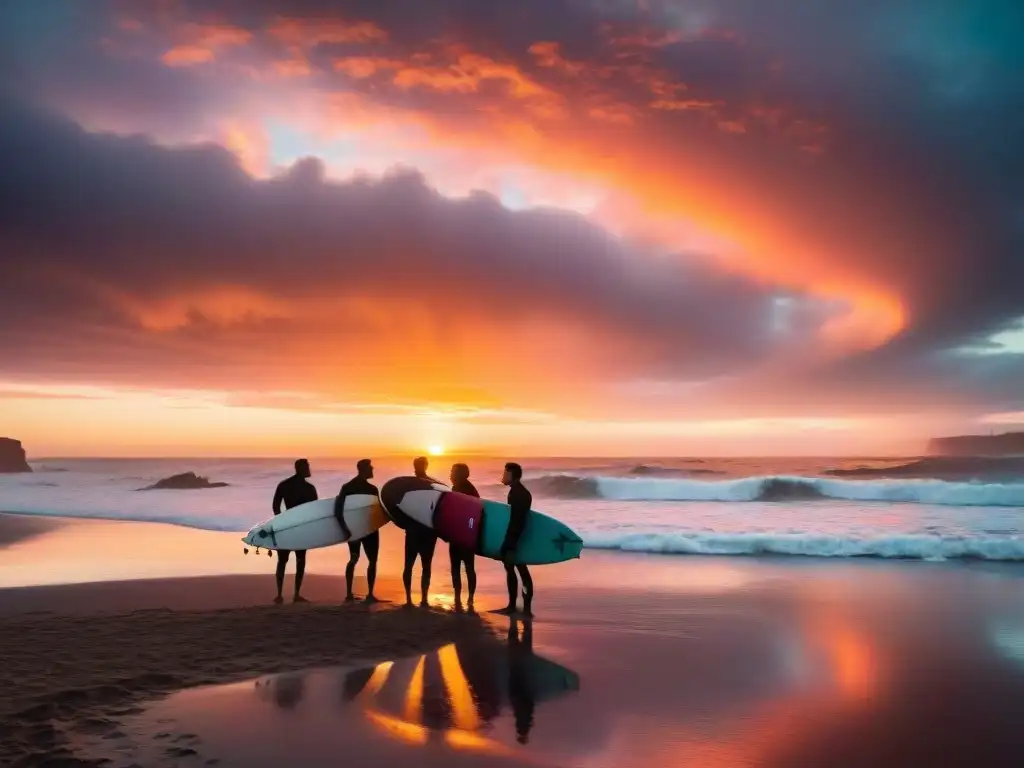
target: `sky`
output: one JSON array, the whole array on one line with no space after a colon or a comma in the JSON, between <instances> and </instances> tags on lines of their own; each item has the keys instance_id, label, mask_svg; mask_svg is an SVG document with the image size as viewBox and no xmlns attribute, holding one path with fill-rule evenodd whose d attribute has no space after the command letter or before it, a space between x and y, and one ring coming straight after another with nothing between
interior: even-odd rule
<instances>
[{"instance_id":1,"label":"sky","mask_svg":"<svg viewBox=\"0 0 1024 768\"><path fill-rule=\"evenodd\" d=\"M508 455L878 454L920 452L931 435L1008 430L1024 424L1024 85L1024 6L1012 1L876 0L580 0L328 2L324 0L8 0L0 11L0 432L21 439L33 455L331 455L438 448Z\"/></svg>"}]
</instances>

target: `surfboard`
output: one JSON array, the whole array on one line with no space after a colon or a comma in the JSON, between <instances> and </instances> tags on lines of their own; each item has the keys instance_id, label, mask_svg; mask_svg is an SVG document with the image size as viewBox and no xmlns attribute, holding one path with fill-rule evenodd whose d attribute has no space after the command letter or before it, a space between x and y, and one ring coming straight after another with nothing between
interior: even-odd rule
<instances>
[{"instance_id":1,"label":"surfboard","mask_svg":"<svg viewBox=\"0 0 1024 768\"><path fill-rule=\"evenodd\" d=\"M556 519L532 509L515 550L514 563L529 565L553 564L579 558L583 547L583 541L572 529ZM511 507L504 503L484 500L482 504L482 525L477 546L475 551L482 556L494 559L501 559L500 552L510 520Z\"/></svg>"},{"instance_id":2,"label":"surfboard","mask_svg":"<svg viewBox=\"0 0 1024 768\"><path fill-rule=\"evenodd\" d=\"M410 522L433 528L434 509L443 492L451 491L448 485L412 476L402 476L386 481L380 489L380 501L391 520L399 527L405 529L409 527Z\"/></svg>"},{"instance_id":3,"label":"surfboard","mask_svg":"<svg viewBox=\"0 0 1024 768\"><path fill-rule=\"evenodd\" d=\"M340 526L334 516L335 497L331 497L296 506L253 527L242 540L248 546L277 550L304 550L326 547L345 542ZM345 501L344 518L352 534L351 541L356 541L378 530L390 520L376 496L359 494L347 497Z\"/></svg>"},{"instance_id":4,"label":"surfboard","mask_svg":"<svg viewBox=\"0 0 1024 768\"><path fill-rule=\"evenodd\" d=\"M445 541L458 544L490 559L501 559L500 552L511 516L511 508L506 504L482 499L451 491L446 487L413 477L403 477L387 481L381 489L381 500L392 519L401 527L405 527L410 520L433 530ZM532 509L514 554L514 563L530 565L552 564L580 557L583 542L574 531L556 519Z\"/></svg>"}]
</instances>

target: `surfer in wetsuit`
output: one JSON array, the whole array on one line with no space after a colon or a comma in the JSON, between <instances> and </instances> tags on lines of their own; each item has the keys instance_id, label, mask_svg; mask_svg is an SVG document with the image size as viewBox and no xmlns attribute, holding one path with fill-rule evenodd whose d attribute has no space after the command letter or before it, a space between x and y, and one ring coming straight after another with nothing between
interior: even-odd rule
<instances>
[{"instance_id":1,"label":"surfer in wetsuit","mask_svg":"<svg viewBox=\"0 0 1024 768\"><path fill-rule=\"evenodd\" d=\"M282 500L286 510L318 499L316 488L306 480L312 475L309 463L307 459L299 459L294 462L295 474L279 483L276 489L272 504L274 516L280 514ZM277 550L278 559L276 573L277 594L274 603L283 603L282 593L286 567L290 556L290 550ZM306 550L296 550L296 567L294 597L294 602L306 602L299 594L304 575L306 554Z\"/></svg>"},{"instance_id":2,"label":"surfer in wetsuit","mask_svg":"<svg viewBox=\"0 0 1024 768\"><path fill-rule=\"evenodd\" d=\"M523 611L524 616L532 616L533 581L526 564L514 564L515 550L524 530L532 505L532 495L522 483L523 468L518 463L510 462L505 464L502 483L509 487L507 502L511 509L509 523L501 550L501 556L505 566L509 603L502 613L515 614L518 586L516 575L517 570L522 581Z\"/></svg>"},{"instance_id":3,"label":"surfer in wetsuit","mask_svg":"<svg viewBox=\"0 0 1024 768\"><path fill-rule=\"evenodd\" d=\"M461 567L465 564L468 588L468 608L473 611L476 586L475 555L472 550L462 547L453 542L449 546L450 562L456 612L462 610L461 595L462 590ZM480 494L469 479L469 467L461 462L452 466L450 476L453 491L478 498Z\"/></svg>"},{"instance_id":4,"label":"surfer in wetsuit","mask_svg":"<svg viewBox=\"0 0 1024 768\"><path fill-rule=\"evenodd\" d=\"M409 520L406 529L403 579L406 595L406 605L412 605L411 588L412 570L418 556L421 562L421 606L427 606L431 573L432 559L436 547L437 535L433 530L413 520ZM440 482L426 474L429 463L426 457L417 457L413 463L415 477L431 483Z\"/></svg>"},{"instance_id":5,"label":"surfer in wetsuit","mask_svg":"<svg viewBox=\"0 0 1024 768\"><path fill-rule=\"evenodd\" d=\"M354 601L353 584L355 571L360 555L360 546L368 558L367 577L368 592L365 602L376 602L374 590L380 541L379 531L375 531L359 540L348 542L350 557L345 571L346 587L346 602ZM344 519L343 511L346 497L354 495L379 495L377 487L368 481L374 476L371 459L362 459L357 464L357 475L342 486L335 501L334 513L347 539L352 535Z\"/></svg>"}]
</instances>

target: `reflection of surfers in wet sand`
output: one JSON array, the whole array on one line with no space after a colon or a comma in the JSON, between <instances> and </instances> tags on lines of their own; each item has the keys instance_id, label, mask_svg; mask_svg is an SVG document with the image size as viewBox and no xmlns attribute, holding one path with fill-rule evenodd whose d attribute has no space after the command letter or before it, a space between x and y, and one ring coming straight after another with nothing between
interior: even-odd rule
<instances>
[{"instance_id":1,"label":"reflection of surfers in wet sand","mask_svg":"<svg viewBox=\"0 0 1024 768\"><path fill-rule=\"evenodd\" d=\"M301 673L280 675L270 679L256 682L255 686L261 697L269 697L279 708L287 710L294 709L303 698L305 691L305 682L304 677Z\"/></svg>"},{"instance_id":2,"label":"reflection of surfers in wet sand","mask_svg":"<svg viewBox=\"0 0 1024 768\"><path fill-rule=\"evenodd\" d=\"M423 656L350 671L342 681L342 702L360 701L372 723L387 724L385 730L401 738L416 733L425 741L432 732L446 739L483 738L480 734L499 713L506 702L511 706L519 744L527 744L535 719L536 703L579 689L579 680L575 672L533 653L531 623L511 619L506 644L490 637L448 645Z\"/></svg>"},{"instance_id":3,"label":"reflection of surfers in wet sand","mask_svg":"<svg viewBox=\"0 0 1024 768\"><path fill-rule=\"evenodd\" d=\"M510 623L507 639L509 660L508 671L508 695L514 714L518 743L526 744L534 722L535 694L529 670L530 659L533 655L532 640L532 622L527 621L522 623L522 634L519 633L519 621L512 619Z\"/></svg>"}]
</instances>

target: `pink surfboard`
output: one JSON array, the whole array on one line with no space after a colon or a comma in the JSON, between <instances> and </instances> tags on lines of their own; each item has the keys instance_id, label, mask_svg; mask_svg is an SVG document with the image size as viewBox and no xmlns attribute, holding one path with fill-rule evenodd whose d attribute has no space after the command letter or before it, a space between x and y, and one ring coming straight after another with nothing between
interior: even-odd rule
<instances>
[{"instance_id":1,"label":"pink surfboard","mask_svg":"<svg viewBox=\"0 0 1024 768\"><path fill-rule=\"evenodd\" d=\"M455 492L446 492L441 496L434 513L434 528L441 538L456 545L475 551L480 534L483 511L483 502L479 498Z\"/></svg>"}]
</instances>

